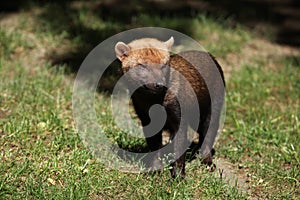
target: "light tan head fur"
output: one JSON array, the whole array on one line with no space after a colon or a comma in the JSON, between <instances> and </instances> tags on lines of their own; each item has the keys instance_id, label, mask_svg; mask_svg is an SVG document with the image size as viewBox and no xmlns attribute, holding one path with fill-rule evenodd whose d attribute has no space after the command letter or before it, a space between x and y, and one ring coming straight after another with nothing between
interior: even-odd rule
<instances>
[{"instance_id":1,"label":"light tan head fur","mask_svg":"<svg viewBox=\"0 0 300 200\"><path fill-rule=\"evenodd\" d=\"M174 42L173 36L170 39L164 42L153 38L144 38L132 41L128 45L123 42L118 42L115 46L115 50L117 58L122 62L122 67L123 71L127 71L130 68L140 64L144 65L155 64L166 64L168 61L170 56L169 52Z\"/></svg>"}]
</instances>

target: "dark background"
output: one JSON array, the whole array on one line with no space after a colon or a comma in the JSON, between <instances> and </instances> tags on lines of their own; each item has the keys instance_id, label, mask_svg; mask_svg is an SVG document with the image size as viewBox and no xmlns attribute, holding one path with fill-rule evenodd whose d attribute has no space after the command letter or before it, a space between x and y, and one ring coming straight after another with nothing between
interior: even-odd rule
<instances>
[{"instance_id":1,"label":"dark background","mask_svg":"<svg viewBox=\"0 0 300 200\"><path fill-rule=\"evenodd\" d=\"M104 19L116 20L121 23L132 25L132 18L142 13L172 17L182 16L191 17L200 13L205 13L212 16L230 18L234 21L249 27L262 34L267 34L271 30L275 32L275 36L274 41L280 43L296 46L300 46L300 0L225 0L221 1L215 0L178 0L176 1L170 0L94 0L89 2L91 7L89 8L99 12L99 17ZM10 12L30 7L33 2L36 4L51 3L61 4L62 8L68 10L72 9L68 5L74 0L67 0L63 1L57 0L48 1L44 0L37 1L27 0L2 0L0 3L0 12ZM189 30L182 23L182 27L176 28L185 33ZM107 30L105 35L114 34L113 30Z\"/></svg>"}]
</instances>

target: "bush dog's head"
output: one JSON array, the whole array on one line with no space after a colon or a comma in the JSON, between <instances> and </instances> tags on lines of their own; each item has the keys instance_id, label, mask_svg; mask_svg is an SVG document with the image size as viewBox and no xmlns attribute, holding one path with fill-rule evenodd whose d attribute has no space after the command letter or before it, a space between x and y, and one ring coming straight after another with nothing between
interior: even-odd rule
<instances>
[{"instance_id":1,"label":"bush dog's head","mask_svg":"<svg viewBox=\"0 0 300 200\"><path fill-rule=\"evenodd\" d=\"M170 58L170 54L169 52L174 42L173 36L170 39L164 42L153 38L144 38L133 41L127 44L122 42L118 42L115 46L115 50L117 58L122 62L122 70L124 74L127 73L128 78L128 82L131 84L137 85L137 84L145 90L154 93L161 92L165 87L166 89L167 81L166 83L170 70L168 63Z\"/></svg>"}]
</instances>

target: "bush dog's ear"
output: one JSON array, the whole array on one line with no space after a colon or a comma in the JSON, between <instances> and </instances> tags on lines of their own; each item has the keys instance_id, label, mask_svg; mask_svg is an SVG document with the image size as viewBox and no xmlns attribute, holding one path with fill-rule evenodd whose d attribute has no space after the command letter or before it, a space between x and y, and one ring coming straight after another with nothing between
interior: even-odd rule
<instances>
[{"instance_id":1,"label":"bush dog's ear","mask_svg":"<svg viewBox=\"0 0 300 200\"><path fill-rule=\"evenodd\" d=\"M125 60L124 59L128 54L130 50L130 47L123 42L118 42L115 46L115 50L117 58L121 61Z\"/></svg>"},{"instance_id":2,"label":"bush dog's ear","mask_svg":"<svg viewBox=\"0 0 300 200\"><path fill-rule=\"evenodd\" d=\"M174 38L172 37L174 36L170 37L170 39L165 42L164 42L168 50L170 50L174 43Z\"/></svg>"}]
</instances>

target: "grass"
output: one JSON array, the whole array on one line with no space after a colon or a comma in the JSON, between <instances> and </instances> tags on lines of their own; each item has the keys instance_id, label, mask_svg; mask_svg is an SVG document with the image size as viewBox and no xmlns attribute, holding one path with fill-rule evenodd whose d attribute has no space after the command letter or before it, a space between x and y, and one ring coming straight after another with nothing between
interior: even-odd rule
<instances>
[{"instance_id":1,"label":"grass","mask_svg":"<svg viewBox=\"0 0 300 200\"><path fill-rule=\"evenodd\" d=\"M297 142L300 138L299 132L300 128L299 117L300 112L299 91L299 81L300 69L288 60L283 59L282 63L284 67L271 70L262 66L246 66L232 77L228 87L233 89L228 89L227 97L228 97L227 109L234 112L227 112L227 127L223 135L219 151L222 155L227 157L233 162L239 163L250 171L250 181L255 189L261 192L263 198L276 199L276 198L295 199L299 194L299 182L300 174L299 172L300 160L299 154L300 150Z\"/></svg>"},{"instance_id":2,"label":"grass","mask_svg":"<svg viewBox=\"0 0 300 200\"><path fill-rule=\"evenodd\" d=\"M252 196L273 199L296 199L300 195L299 186L300 149L297 143L299 139L300 121L299 94L300 56L289 58L276 58L277 68L270 69L264 57L258 58L255 66L245 64L241 70L232 74L227 89L227 115L225 129L218 142L216 156L225 158L235 165L243 166L240 171L246 171L248 176L248 185L253 193L249 194L242 193L237 186L229 184L214 173L208 173L198 159L187 164L187 176L184 181L172 180L167 169L163 173L143 174L131 174L107 168L95 159L81 141L74 124L72 113L72 97L74 60L78 59L78 54L86 55L86 51L112 34L125 29L138 26L163 26L185 31L198 40L209 50L218 57L226 58L227 53L238 53L253 37L249 31L240 26L233 28L229 26L232 22L224 19L214 19L205 15L190 17L183 16L178 19L171 17L152 16L145 14L138 15L132 22L118 22L112 19L103 20L95 11L84 8L65 7L63 15L59 5L48 3L42 6L34 4L33 8L18 13L20 19L29 18L28 22L20 21L15 29L21 31L9 31L3 25L0 30L0 77L1 81L0 88L0 156L0 199L160 199L245 199ZM96 96L95 107L99 120L111 139L123 147L129 149L144 148L142 139L133 138L116 127L107 108L109 104L108 93L101 91ZM41 45L47 51L41 62L35 59L35 49L40 50ZM59 23L49 20L53 15L65 23ZM28 40L27 33L34 35L34 40ZM55 50L63 55L51 54ZM60 62L52 62L59 56ZM51 10L56 10L55 14L51 14ZM192 25L186 30L186 24Z\"/></svg>"}]
</instances>

